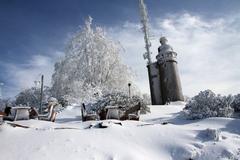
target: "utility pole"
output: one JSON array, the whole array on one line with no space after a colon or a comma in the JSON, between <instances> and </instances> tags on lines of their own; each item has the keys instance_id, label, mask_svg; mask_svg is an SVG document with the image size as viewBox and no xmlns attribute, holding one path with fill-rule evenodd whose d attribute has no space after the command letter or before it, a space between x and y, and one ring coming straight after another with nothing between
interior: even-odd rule
<instances>
[{"instance_id":1,"label":"utility pole","mask_svg":"<svg viewBox=\"0 0 240 160\"><path fill-rule=\"evenodd\" d=\"M42 112L42 108L43 94L43 87L44 79L44 75L42 75L41 78L41 84L40 97L40 106L39 111L40 109L40 115Z\"/></svg>"}]
</instances>

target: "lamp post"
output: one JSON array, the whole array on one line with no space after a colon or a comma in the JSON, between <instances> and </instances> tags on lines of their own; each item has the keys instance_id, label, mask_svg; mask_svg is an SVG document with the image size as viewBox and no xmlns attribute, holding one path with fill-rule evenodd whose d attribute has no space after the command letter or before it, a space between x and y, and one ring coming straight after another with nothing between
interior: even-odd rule
<instances>
[{"instance_id":1,"label":"lamp post","mask_svg":"<svg viewBox=\"0 0 240 160\"><path fill-rule=\"evenodd\" d=\"M39 112L41 115L42 111L42 105L43 93L43 89L44 75L43 76L42 74L41 79L40 81L35 80L37 81L34 81L34 82L36 89L40 89L39 102Z\"/></svg>"},{"instance_id":2,"label":"lamp post","mask_svg":"<svg viewBox=\"0 0 240 160\"><path fill-rule=\"evenodd\" d=\"M42 113L42 107L43 93L43 85L44 79L44 75L42 75L41 78L41 86L40 99L40 113Z\"/></svg>"},{"instance_id":3,"label":"lamp post","mask_svg":"<svg viewBox=\"0 0 240 160\"><path fill-rule=\"evenodd\" d=\"M128 83L129 91L129 98L131 98L131 83Z\"/></svg>"}]
</instances>

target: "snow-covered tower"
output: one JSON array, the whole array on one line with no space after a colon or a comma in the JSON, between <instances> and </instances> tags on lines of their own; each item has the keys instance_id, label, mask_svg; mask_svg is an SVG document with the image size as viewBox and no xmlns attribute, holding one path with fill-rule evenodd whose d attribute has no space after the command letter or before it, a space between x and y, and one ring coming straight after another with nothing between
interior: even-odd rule
<instances>
[{"instance_id":1,"label":"snow-covered tower","mask_svg":"<svg viewBox=\"0 0 240 160\"><path fill-rule=\"evenodd\" d=\"M161 84L161 91L162 101L164 105L166 102L175 101L182 101L184 100L184 96L183 96L180 78L178 69L177 64L177 53L173 51L173 48L169 45L167 44L167 40L165 37L161 37L160 40L161 45L158 49L158 55L156 56L158 64Z\"/></svg>"},{"instance_id":2,"label":"snow-covered tower","mask_svg":"<svg viewBox=\"0 0 240 160\"><path fill-rule=\"evenodd\" d=\"M149 83L151 95L151 100L153 105L158 105L163 103L162 100L160 84L160 77L159 73L158 66L157 62L153 63L152 62L151 57L151 53L150 48L151 46L149 30L149 26L148 22L149 22L147 10L146 5L145 5L143 0L139 0L139 6L141 18L142 28L142 30L144 34L145 47L146 51L143 56L145 60L146 58L147 60L147 64L149 80Z\"/></svg>"},{"instance_id":3,"label":"snow-covered tower","mask_svg":"<svg viewBox=\"0 0 240 160\"><path fill-rule=\"evenodd\" d=\"M149 21L146 7L143 0L139 0L139 5L141 17L142 29L144 36L145 45L146 53L144 53L144 59L147 59L147 66L148 70L149 82L151 96L151 100L153 105L161 105L166 103L170 101L184 101L183 97L181 85L177 66L177 62L176 57L177 55L173 50L171 46L167 44L167 40L164 36L160 40L161 45L158 50L157 61L158 62L152 62L151 57L151 53L150 49L151 45L149 37L149 26L148 21Z\"/></svg>"}]
</instances>

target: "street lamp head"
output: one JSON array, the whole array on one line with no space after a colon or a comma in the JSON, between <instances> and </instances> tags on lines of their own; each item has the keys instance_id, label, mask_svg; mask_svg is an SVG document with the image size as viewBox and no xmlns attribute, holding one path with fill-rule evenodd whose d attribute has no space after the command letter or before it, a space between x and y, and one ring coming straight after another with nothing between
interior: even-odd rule
<instances>
[{"instance_id":1,"label":"street lamp head","mask_svg":"<svg viewBox=\"0 0 240 160\"><path fill-rule=\"evenodd\" d=\"M129 88L131 85L131 83L128 83Z\"/></svg>"}]
</instances>

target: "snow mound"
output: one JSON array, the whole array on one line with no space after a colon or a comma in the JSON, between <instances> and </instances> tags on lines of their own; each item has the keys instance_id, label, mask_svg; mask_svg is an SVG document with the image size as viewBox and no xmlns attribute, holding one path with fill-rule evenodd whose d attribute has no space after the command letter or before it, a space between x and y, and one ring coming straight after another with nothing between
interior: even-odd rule
<instances>
[{"instance_id":1,"label":"snow mound","mask_svg":"<svg viewBox=\"0 0 240 160\"><path fill-rule=\"evenodd\" d=\"M220 140L220 130L216 129L212 129L208 128L207 129L201 132L200 135L201 135L203 139L211 140L218 141Z\"/></svg>"}]
</instances>

